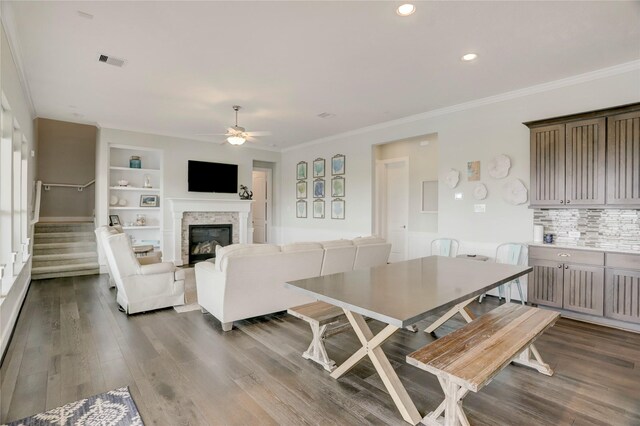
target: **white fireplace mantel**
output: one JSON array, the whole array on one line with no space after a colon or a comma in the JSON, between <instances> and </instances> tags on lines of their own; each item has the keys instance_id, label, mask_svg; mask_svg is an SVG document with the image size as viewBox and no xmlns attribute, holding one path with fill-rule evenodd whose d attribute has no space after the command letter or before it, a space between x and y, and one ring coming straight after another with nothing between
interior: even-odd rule
<instances>
[{"instance_id":1,"label":"white fireplace mantel","mask_svg":"<svg viewBox=\"0 0 640 426\"><path fill-rule=\"evenodd\" d=\"M173 221L173 241L171 253L173 261L178 265L182 265L182 258L181 254L182 242L182 223L184 212L237 212L239 215L239 243L249 243L248 222L252 201L250 200L228 199L206 199L184 198L168 198Z\"/></svg>"}]
</instances>

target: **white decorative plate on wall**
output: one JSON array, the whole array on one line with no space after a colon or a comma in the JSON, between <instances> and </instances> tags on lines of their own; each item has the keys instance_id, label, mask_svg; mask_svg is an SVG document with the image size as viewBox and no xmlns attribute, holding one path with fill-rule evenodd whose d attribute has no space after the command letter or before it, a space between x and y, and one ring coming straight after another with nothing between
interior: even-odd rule
<instances>
[{"instance_id":1,"label":"white decorative plate on wall","mask_svg":"<svg viewBox=\"0 0 640 426\"><path fill-rule=\"evenodd\" d=\"M454 169L452 169L446 174L445 179L445 181L448 187L452 188L452 189L456 187L459 181L460 173L460 172Z\"/></svg>"},{"instance_id":2,"label":"white decorative plate on wall","mask_svg":"<svg viewBox=\"0 0 640 426\"><path fill-rule=\"evenodd\" d=\"M511 204L515 205L519 205L527 202L528 192L521 180L517 179L512 179L504 185L503 191L503 196L504 200Z\"/></svg>"},{"instance_id":3,"label":"white decorative plate on wall","mask_svg":"<svg viewBox=\"0 0 640 426\"><path fill-rule=\"evenodd\" d=\"M501 179L507 176L509 172L511 166L511 162L509 157L503 154L494 157L488 164L488 169L489 175L493 178L497 179Z\"/></svg>"},{"instance_id":4,"label":"white decorative plate on wall","mask_svg":"<svg viewBox=\"0 0 640 426\"><path fill-rule=\"evenodd\" d=\"M481 183L480 183L475 186L473 190L473 194L474 198L478 200L482 200L486 198L488 193L487 189L485 185Z\"/></svg>"}]
</instances>

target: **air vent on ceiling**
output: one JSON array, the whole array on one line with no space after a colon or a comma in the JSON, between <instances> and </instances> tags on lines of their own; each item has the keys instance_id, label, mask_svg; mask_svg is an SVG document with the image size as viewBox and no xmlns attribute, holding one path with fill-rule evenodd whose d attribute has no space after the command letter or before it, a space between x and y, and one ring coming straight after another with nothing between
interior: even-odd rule
<instances>
[{"instance_id":1,"label":"air vent on ceiling","mask_svg":"<svg viewBox=\"0 0 640 426\"><path fill-rule=\"evenodd\" d=\"M121 67L125 64L125 60L118 58L102 54L99 57L99 61L102 62L109 64L114 66Z\"/></svg>"},{"instance_id":2,"label":"air vent on ceiling","mask_svg":"<svg viewBox=\"0 0 640 426\"><path fill-rule=\"evenodd\" d=\"M332 113L324 112L317 115L319 118L326 119L335 117L336 115Z\"/></svg>"}]
</instances>

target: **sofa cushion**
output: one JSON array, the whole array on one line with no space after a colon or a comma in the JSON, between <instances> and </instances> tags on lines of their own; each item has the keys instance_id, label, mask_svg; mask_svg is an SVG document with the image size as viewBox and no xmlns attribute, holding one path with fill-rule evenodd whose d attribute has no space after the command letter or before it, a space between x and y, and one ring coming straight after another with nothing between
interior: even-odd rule
<instances>
[{"instance_id":1,"label":"sofa cushion","mask_svg":"<svg viewBox=\"0 0 640 426\"><path fill-rule=\"evenodd\" d=\"M224 260L230 257L263 254L277 253L281 252L280 246L269 244L232 244L224 247L218 246L216 248L216 259L215 264L216 270L221 271Z\"/></svg>"},{"instance_id":2,"label":"sofa cushion","mask_svg":"<svg viewBox=\"0 0 640 426\"><path fill-rule=\"evenodd\" d=\"M349 247L354 245L353 241L352 240L342 239L338 239L340 240L335 240L320 242L320 243L323 247L324 248L345 247Z\"/></svg>"},{"instance_id":3,"label":"sofa cushion","mask_svg":"<svg viewBox=\"0 0 640 426\"><path fill-rule=\"evenodd\" d=\"M358 237L353 240L354 245L360 245L379 244L383 244L387 242L384 238L373 236L368 236L366 237Z\"/></svg>"},{"instance_id":4,"label":"sofa cushion","mask_svg":"<svg viewBox=\"0 0 640 426\"><path fill-rule=\"evenodd\" d=\"M299 243L294 243L283 245L281 247L282 252L308 251L309 250L322 250L323 246L319 243L313 242L297 242Z\"/></svg>"}]
</instances>

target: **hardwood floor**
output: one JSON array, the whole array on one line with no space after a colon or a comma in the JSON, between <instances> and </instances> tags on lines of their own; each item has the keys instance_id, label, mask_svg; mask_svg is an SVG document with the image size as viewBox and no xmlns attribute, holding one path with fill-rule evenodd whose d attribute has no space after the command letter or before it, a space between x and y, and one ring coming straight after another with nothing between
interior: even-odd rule
<instances>
[{"instance_id":1,"label":"hardwood floor","mask_svg":"<svg viewBox=\"0 0 640 426\"><path fill-rule=\"evenodd\" d=\"M129 386L146 425L345 424L404 424L368 359L336 382L319 366L300 357L311 340L309 325L284 313L238 322L232 332L223 333L217 320L196 310L180 314L171 309L130 316L118 312L114 291L108 289L105 275L33 281L1 370L0 421L13 420L121 386ZM549 378L529 369L510 365L479 393L465 397L465 410L473 425L640 425L640 335L569 320L562 319L539 339L536 345L556 374ZM383 347L422 415L436 407L443 397L435 377L405 363L404 356L434 339L427 334L399 330ZM339 365L360 345L351 330L327 338L326 345L329 354ZM478 314L496 307L497 300L489 297L481 304L469 305ZM446 323L437 333L444 334L461 325L458 320ZM372 320L371 326L375 333L382 328L382 324ZM431 321L422 321L419 326L424 329Z\"/></svg>"}]
</instances>

